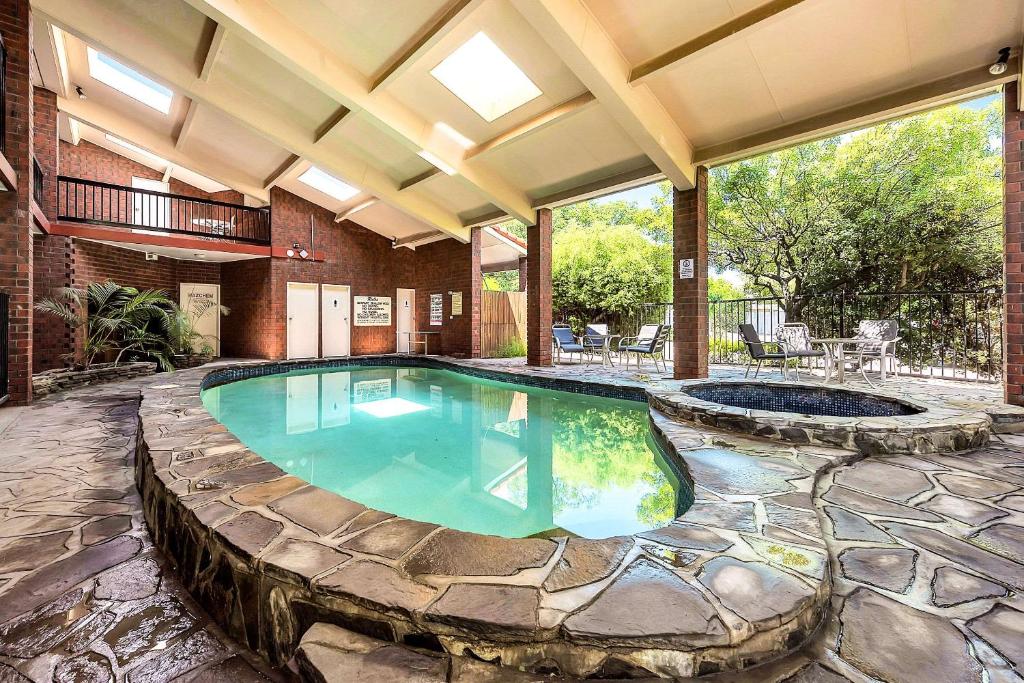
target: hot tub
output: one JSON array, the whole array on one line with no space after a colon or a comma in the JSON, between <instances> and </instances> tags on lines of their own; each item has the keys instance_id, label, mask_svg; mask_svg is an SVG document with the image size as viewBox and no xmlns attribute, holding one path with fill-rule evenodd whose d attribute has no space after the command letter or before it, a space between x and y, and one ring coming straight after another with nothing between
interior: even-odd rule
<instances>
[{"instance_id":1,"label":"hot tub","mask_svg":"<svg viewBox=\"0 0 1024 683\"><path fill-rule=\"evenodd\" d=\"M749 410L794 413L805 415L841 417L888 417L921 414L925 409L907 402L883 396L848 390L824 387L759 383L750 382L695 386L683 392L701 400Z\"/></svg>"}]
</instances>

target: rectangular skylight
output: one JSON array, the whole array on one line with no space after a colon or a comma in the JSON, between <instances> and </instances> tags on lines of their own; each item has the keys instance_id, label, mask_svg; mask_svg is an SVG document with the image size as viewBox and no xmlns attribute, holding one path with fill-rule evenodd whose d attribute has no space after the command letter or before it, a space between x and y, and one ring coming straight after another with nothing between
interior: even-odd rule
<instances>
[{"instance_id":1,"label":"rectangular skylight","mask_svg":"<svg viewBox=\"0 0 1024 683\"><path fill-rule=\"evenodd\" d=\"M312 166L297 178L300 182L340 201L345 201L358 194L359 190L314 166Z\"/></svg>"},{"instance_id":2,"label":"rectangular skylight","mask_svg":"<svg viewBox=\"0 0 1024 683\"><path fill-rule=\"evenodd\" d=\"M87 48L90 75L95 79L164 114L168 114L173 96L173 91L102 53L90 47Z\"/></svg>"},{"instance_id":3,"label":"rectangular skylight","mask_svg":"<svg viewBox=\"0 0 1024 683\"><path fill-rule=\"evenodd\" d=\"M170 163L164 159L132 143L107 133L105 137L107 140L117 145L141 155L152 159L164 164Z\"/></svg>"},{"instance_id":4,"label":"rectangular skylight","mask_svg":"<svg viewBox=\"0 0 1024 683\"><path fill-rule=\"evenodd\" d=\"M398 397L372 401L355 405L355 409L378 418L388 418L400 416L420 411L429 410L429 407Z\"/></svg>"},{"instance_id":5,"label":"rectangular skylight","mask_svg":"<svg viewBox=\"0 0 1024 683\"><path fill-rule=\"evenodd\" d=\"M490 122L541 95L541 91L526 75L484 32L479 32L448 56L430 72L434 77L484 119Z\"/></svg>"}]
</instances>

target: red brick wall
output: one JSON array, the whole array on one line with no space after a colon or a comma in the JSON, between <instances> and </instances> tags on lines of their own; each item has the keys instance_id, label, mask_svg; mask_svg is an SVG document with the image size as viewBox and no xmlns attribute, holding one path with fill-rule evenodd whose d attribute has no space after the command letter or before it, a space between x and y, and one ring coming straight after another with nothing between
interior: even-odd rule
<instances>
[{"instance_id":1,"label":"red brick wall","mask_svg":"<svg viewBox=\"0 0 1024 683\"><path fill-rule=\"evenodd\" d=\"M707 168L697 166L695 188L683 191L673 188L673 300L674 322L673 336L674 378L679 379L708 377L708 323L707 284L708 262L707 227ZM678 278L678 264L680 259L694 259L694 277L685 279Z\"/></svg>"},{"instance_id":2,"label":"red brick wall","mask_svg":"<svg viewBox=\"0 0 1024 683\"><path fill-rule=\"evenodd\" d=\"M176 302L179 298L180 282L220 284L220 264L160 257L157 261L146 261L144 252L121 248L99 243L76 239L73 278L76 287L83 287L89 283L113 280L119 284L131 286L141 289L160 289L166 291Z\"/></svg>"},{"instance_id":3,"label":"red brick wall","mask_svg":"<svg viewBox=\"0 0 1024 683\"><path fill-rule=\"evenodd\" d=\"M314 249L325 258L317 262L296 259L278 259L224 264L222 268L222 299L232 310L222 341L224 356L280 358L287 356L287 282L348 285L353 296L390 296L394 307L397 288L416 288L418 328L432 329L429 325L429 293L445 294L445 318L438 337L431 340L430 353L479 355L480 244L478 232L470 245L448 239L415 249L393 249L390 240L351 221L335 223L333 213L277 187L271 193L273 244L286 247L296 242L310 251L310 214L315 221ZM358 355L395 352L396 346L396 314L393 309L391 327L351 327L351 354ZM451 319L449 291L463 291L463 315Z\"/></svg>"},{"instance_id":4,"label":"red brick wall","mask_svg":"<svg viewBox=\"0 0 1024 683\"><path fill-rule=\"evenodd\" d=\"M471 242L465 244L451 238L417 247L414 252L401 255L407 263L407 271L401 276L407 284L396 285L416 289L416 323L418 329L441 332L428 340L428 352L461 357L480 357L480 304L482 284L480 265L481 231L473 229ZM443 294L443 317L441 326L430 326L430 294ZM452 316L451 295L453 291L462 292L463 312L461 316Z\"/></svg>"},{"instance_id":5,"label":"red brick wall","mask_svg":"<svg viewBox=\"0 0 1024 683\"><path fill-rule=\"evenodd\" d=\"M56 94L41 88L33 88L34 113L33 142L35 157L43 171L44 199L41 208L46 216L52 219L55 215L56 179L59 172L58 160L57 116ZM72 256L72 243L69 237L50 235L36 235L34 239L33 268L33 293L36 300L52 295L58 288L71 286ZM33 372L64 366L63 356L73 351L74 343L71 330L55 317L33 313Z\"/></svg>"},{"instance_id":6,"label":"red brick wall","mask_svg":"<svg viewBox=\"0 0 1024 683\"><path fill-rule=\"evenodd\" d=\"M30 217L33 99L29 73L32 33L29 0L0 0L0 28L7 51L6 95L6 122L5 156L17 176L17 192L0 192L0 290L10 294L10 315L8 327L8 368L10 400L15 403L31 403L33 300L33 246L30 228Z\"/></svg>"},{"instance_id":7,"label":"red brick wall","mask_svg":"<svg viewBox=\"0 0 1024 683\"><path fill-rule=\"evenodd\" d=\"M272 359L282 357L278 352L281 323L272 318L272 304L271 259L252 259L221 264L221 294L222 304L230 309L229 315L221 321L221 352L224 357Z\"/></svg>"},{"instance_id":8,"label":"red brick wall","mask_svg":"<svg viewBox=\"0 0 1024 683\"><path fill-rule=\"evenodd\" d=\"M552 252L552 218L550 209L540 209L537 213L536 224L527 228L527 360L527 365L540 366L551 366L551 350L552 300L551 294Z\"/></svg>"},{"instance_id":9,"label":"red brick wall","mask_svg":"<svg viewBox=\"0 0 1024 683\"><path fill-rule=\"evenodd\" d=\"M1004 129L1004 280L1005 284L1004 305L1005 336L1004 345L1004 393L1006 402L1024 406L1024 247L1024 166L1024 114L1018 109L1017 90L1019 83L1012 83L1005 86Z\"/></svg>"}]
</instances>

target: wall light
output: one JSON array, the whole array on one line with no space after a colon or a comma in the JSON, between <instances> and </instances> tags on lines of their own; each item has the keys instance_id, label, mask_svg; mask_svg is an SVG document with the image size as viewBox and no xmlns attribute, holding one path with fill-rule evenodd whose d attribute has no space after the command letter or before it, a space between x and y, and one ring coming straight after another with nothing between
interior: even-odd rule
<instances>
[{"instance_id":1,"label":"wall light","mask_svg":"<svg viewBox=\"0 0 1024 683\"><path fill-rule=\"evenodd\" d=\"M1011 47L1003 47L999 52L999 56L996 62L989 67L989 72L993 75L1002 75L1008 68L1007 64L1010 56L1011 51Z\"/></svg>"}]
</instances>

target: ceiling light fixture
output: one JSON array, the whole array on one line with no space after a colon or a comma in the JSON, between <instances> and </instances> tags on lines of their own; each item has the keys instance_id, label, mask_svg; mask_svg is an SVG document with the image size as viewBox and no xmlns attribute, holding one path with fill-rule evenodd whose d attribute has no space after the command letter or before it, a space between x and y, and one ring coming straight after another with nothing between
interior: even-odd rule
<instances>
[{"instance_id":1,"label":"ceiling light fixture","mask_svg":"<svg viewBox=\"0 0 1024 683\"><path fill-rule=\"evenodd\" d=\"M999 56L996 62L989 67L989 72L993 75L1000 75L1006 72L1011 51L1011 47L1005 47L999 50Z\"/></svg>"}]
</instances>

